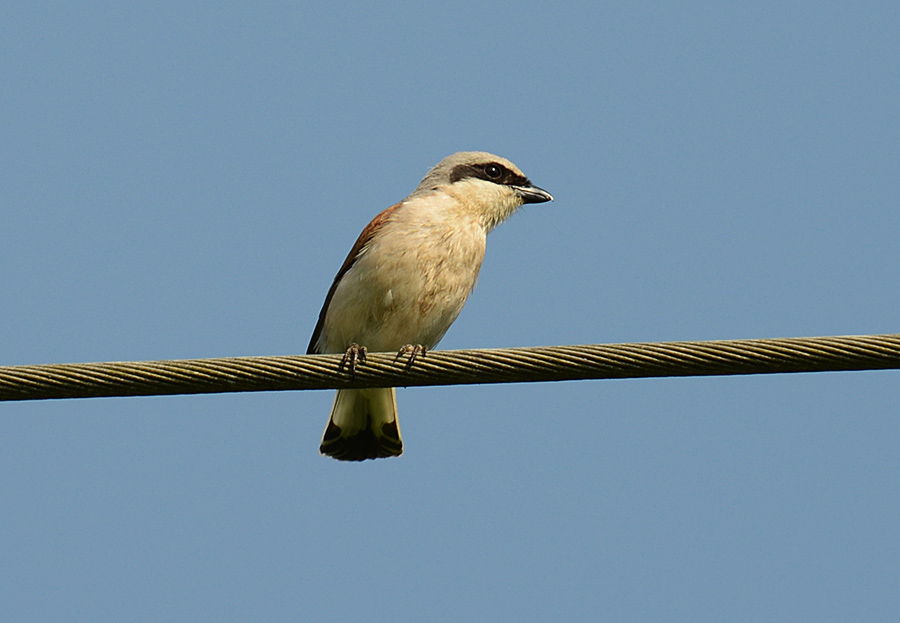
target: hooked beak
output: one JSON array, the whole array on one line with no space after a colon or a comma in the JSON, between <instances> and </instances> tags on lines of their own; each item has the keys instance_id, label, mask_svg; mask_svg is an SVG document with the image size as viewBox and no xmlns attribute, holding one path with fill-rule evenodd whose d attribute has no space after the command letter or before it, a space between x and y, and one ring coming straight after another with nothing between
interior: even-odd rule
<instances>
[{"instance_id":1,"label":"hooked beak","mask_svg":"<svg viewBox=\"0 0 900 623\"><path fill-rule=\"evenodd\" d=\"M553 201L553 197L547 191L535 186L512 186L517 195L522 199L524 204L533 203L541 203L551 201Z\"/></svg>"}]
</instances>

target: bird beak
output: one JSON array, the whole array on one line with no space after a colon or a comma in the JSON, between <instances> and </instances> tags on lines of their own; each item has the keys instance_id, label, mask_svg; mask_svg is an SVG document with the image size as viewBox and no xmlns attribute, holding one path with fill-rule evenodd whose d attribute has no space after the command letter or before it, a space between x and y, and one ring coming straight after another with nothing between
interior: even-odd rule
<instances>
[{"instance_id":1,"label":"bird beak","mask_svg":"<svg viewBox=\"0 0 900 623\"><path fill-rule=\"evenodd\" d=\"M542 203L544 202L553 201L553 197L547 191L535 186L512 186L516 194L522 199L524 204L533 203Z\"/></svg>"}]
</instances>

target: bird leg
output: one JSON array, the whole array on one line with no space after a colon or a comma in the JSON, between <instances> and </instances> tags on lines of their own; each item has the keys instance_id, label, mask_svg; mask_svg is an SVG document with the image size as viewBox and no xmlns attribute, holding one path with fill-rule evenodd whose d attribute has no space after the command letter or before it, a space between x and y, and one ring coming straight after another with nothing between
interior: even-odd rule
<instances>
[{"instance_id":1,"label":"bird leg","mask_svg":"<svg viewBox=\"0 0 900 623\"><path fill-rule=\"evenodd\" d=\"M365 363L367 355L367 349L355 343L351 343L347 349L343 357L339 366L339 371L343 371L346 367L349 371L352 380L354 379L358 363Z\"/></svg>"},{"instance_id":2,"label":"bird leg","mask_svg":"<svg viewBox=\"0 0 900 623\"><path fill-rule=\"evenodd\" d=\"M418 356L425 357L427 352L427 347L420 344L415 345L407 344L401 347L394 359L395 362L405 355L409 353L409 358L405 367L407 371L411 368Z\"/></svg>"}]
</instances>

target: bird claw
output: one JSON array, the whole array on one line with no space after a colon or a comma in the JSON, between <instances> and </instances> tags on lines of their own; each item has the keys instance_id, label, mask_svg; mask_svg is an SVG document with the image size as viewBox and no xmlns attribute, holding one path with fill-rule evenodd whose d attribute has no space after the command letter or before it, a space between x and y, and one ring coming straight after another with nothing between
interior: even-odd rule
<instances>
[{"instance_id":1,"label":"bird claw","mask_svg":"<svg viewBox=\"0 0 900 623\"><path fill-rule=\"evenodd\" d=\"M346 350L339 366L339 371L343 371L346 367L350 374L352 380L355 376L358 363L365 363L367 356L367 349L353 342Z\"/></svg>"},{"instance_id":2,"label":"bird claw","mask_svg":"<svg viewBox=\"0 0 900 623\"><path fill-rule=\"evenodd\" d=\"M404 369L410 370L416 359L420 356L423 358L427 355L427 347L420 344L415 345L407 344L401 347L394 359L394 362L398 361L402 356L409 354L409 358Z\"/></svg>"}]
</instances>

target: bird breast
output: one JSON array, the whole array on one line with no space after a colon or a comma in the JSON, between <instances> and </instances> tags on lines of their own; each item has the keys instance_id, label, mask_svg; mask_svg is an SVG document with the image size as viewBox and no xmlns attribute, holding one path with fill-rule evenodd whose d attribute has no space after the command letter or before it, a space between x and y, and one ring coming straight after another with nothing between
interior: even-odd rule
<instances>
[{"instance_id":1,"label":"bird breast","mask_svg":"<svg viewBox=\"0 0 900 623\"><path fill-rule=\"evenodd\" d=\"M486 234L478 219L466 213L448 196L421 198L404 203L383 223L338 284L325 319L324 332L328 352L342 352L350 343L357 343L373 352L397 350L406 344L420 344L429 348L435 346L458 315L475 285L485 251Z\"/></svg>"}]
</instances>

